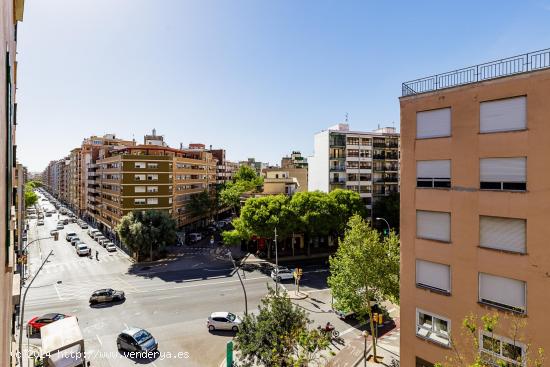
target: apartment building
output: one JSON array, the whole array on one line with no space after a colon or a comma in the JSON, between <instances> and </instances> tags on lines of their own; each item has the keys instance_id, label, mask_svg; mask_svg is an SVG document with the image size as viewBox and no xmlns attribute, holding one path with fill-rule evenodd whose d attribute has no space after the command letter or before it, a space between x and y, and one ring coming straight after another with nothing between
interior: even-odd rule
<instances>
[{"instance_id":1,"label":"apartment building","mask_svg":"<svg viewBox=\"0 0 550 367\"><path fill-rule=\"evenodd\" d=\"M291 166L287 166L287 168L271 167L262 169L261 176L264 177L264 192L272 194L275 193L285 193L290 195L296 192L308 192L308 172L307 168L298 168Z\"/></svg>"},{"instance_id":2,"label":"apartment building","mask_svg":"<svg viewBox=\"0 0 550 367\"><path fill-rule=\"evenodd\" d=\"M81 166L81 148L76 148L70 151L69 158L69 162L66 175L67 179L68 203L70 208L77 213L81 214L80 208L82 183L81 182L82 177L81 175L82 171Z\"/></svg>"},{"instance_id":3,"label":"apartment building","mask_svg":"<svg viewBox=\"0 0 550 367\"><path fill-rule=\"evenodd\" d=\"M3 48L0 54L0 123L1 127L0 132L0 173L0 189L2 193L0 197L0 295L0 366L8 366L15 361L13 357L16 351L14 344L15 323L16 319L19 294L18 284L14 284L14 279L17 283L18 275L13 277L16 270L16 229L23 224L17 222L16 203L18 195L22 192L21 180L17 180L16 171L16 154L15 131L17 123L17 107L16 98L17 70L16 51L17 41L16 37L18 23L23 19L23 0L0 0L0 43Z\"/></svg>"},{"instance_id":4,"label":"apartment building","mask_svg":"<svg viewBox=\"0 0 550 367\"><path fill-rule=\"evenodd\" d=\"M399 151L399 135L394 128L383 128L370 132L350 131L348 124L338 124L314 135L314 155L308 159L308 191L319 190L323 192L329 192L337 188L353 190L358 192L369 210L376 199L399 191L399 166L400 162Z\"/></svg>"},{"instance_id":5,"label":"apartment building","mask_svg":"<svg viewBox=\"0 0 550 367\"><path fill-rule=\"evenodd\" d=\"M307 158L302 156L301 152L299 151L293 151L290 156L286 156L281 159L281 168L303 168L307 169L308 165Z\"/></svg>"},{"instance_id":6,"label":"apartment building","mask_svg":"<svg viewBox=\"0 0 550 367\"><path fill-rule=\"evenodd\" d=\"M180 227L202 218L186 210L192 196L207 190L214 196L216 181L216 161L206 149L176 149L168 147L160 136L154 134L146 137L143 145L117 146L105 150L105 156L97 160L94 183L98 186L92 189L95 211L92 215L101 228L113 232L123 216L134 210L165 210L174 216Z\"/></svg>"},{"instance_id":7,"label":"apartment building","mask_svg":"<svg viewBox=\"0 0 550 367\"><path fill-rule=\"evenodd\" d=\"M480 351L491 365L499 358L509 366L524 366L529 344L534 354L539 346L550 351L550 342L546 326L550 324L549 306L550 262L548 207L550 197L548 174L548 158L550 154L550 102L550 50L544 50L403 83L403 95L400 99L401 113L401 331L401 366L430 366L453 354L450 343L461 344L461 321L472 312L478 316L496 312L500 317L500 324L493 334L478 330ZM527 323L518 341L510 332L511 323L518 318Z\"/></svg>"}]
</instances>

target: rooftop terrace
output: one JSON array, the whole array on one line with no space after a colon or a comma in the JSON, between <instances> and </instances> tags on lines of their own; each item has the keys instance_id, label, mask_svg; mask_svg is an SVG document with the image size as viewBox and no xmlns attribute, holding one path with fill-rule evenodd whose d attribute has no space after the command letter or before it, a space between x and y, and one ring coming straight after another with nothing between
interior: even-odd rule
<instances>
[{"instance_id":1,"label":"rooftop terrace","mask_svg":"<svg viewBox=\"0 0 550 367\"><path fill-rule=\"evenodd\" d=\"M402 96L409 96L462 85L523 73L550 68L550 49L545 49L537 51L485 63L427 77L406 82L402 84Z\"/></svg>"}]
</instances>

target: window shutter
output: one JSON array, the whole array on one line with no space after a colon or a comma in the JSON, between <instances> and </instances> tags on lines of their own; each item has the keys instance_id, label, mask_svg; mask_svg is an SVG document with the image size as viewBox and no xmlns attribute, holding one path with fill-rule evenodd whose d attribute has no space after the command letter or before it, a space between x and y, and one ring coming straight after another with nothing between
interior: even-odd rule
<instances>
[{"instance_id":1,"label":"window shutter","mask_svg":"<svg viewBox=\"0 0 550 367\"><path fill-rule=\"evenodd\" d=\"M445 291L450 293L451 289L450 270L450 265L445 265L423 260L416 260L416 284L422 285L434 288Z\"/></svg>"},{"instance_id":2,"label":"window shutter","mask_svg":"<svg viewBox=\"0 0 550 367\"><path fill-rule=\"evenodd\" d=\"M522 219L506 218L484 216L480 216L480 246L485 247L510 251L525 253L526 249L526 220Z\"/></svg>"},{"instance_id":3,"label":"window shutter","mask_svg":"<svg viewBox=\"0 0 550 367\"><path fill-rule=\"evenodd\" d=\"M501 277L484 273L479 273L479 295L480 301L488 301L513 308L524 310L526 309L526 295L525 282L509 278Z\"/></svg>"},{"instance_id":4,"label":"window shutter","mask_svg":"<svg viewBox=\"0 0 550 367\"><path fill-rule=\"evenodd\" d=\"M451 108L444 108L430 111L417 112L416 127L418 139L424 138L443 137L451 136Z\"/></svg>"},{"instance_id":5,"label":"window shutter","mask_svg":"<svg viewBox=\"0 0 550 367\"><path fill-rule=\"evenodd\" d=\"M451 222L450 213L429 211L417 211L417 237L421 238L437 240L448 242L450 242L450 232Z\"/></svg>"},{"instance_id":6,"label":"window shutter","mask_svg":"<svg viewBox=\"0 0 550 367\"><path fill-rule=\"evenodd\" d=\"M450 178L451 170L450 166L451 160L432 160L430 161L417 161L417 178Z\"/></svg>"},{"instance_id":7,"label":"window shutter","mask_svg":"<svg viewBox=\"0 0 550 367\"><path fill-rule=\"evenodd\" d=\"M519 157L517 158L486 158L480 159L480 182L526 182L526 157Z\"/></svg>"},{"instance_id":8,"label":"window shutter","mask_svg":"<svg viewBox=\"0 0 550 367\"><path fill-rule=\"evenodd\" d=\"M493 132L526 129L526 96L511 98L502 100L483 102L480 105L480 132Z\"/></svg>"}]
</instances>

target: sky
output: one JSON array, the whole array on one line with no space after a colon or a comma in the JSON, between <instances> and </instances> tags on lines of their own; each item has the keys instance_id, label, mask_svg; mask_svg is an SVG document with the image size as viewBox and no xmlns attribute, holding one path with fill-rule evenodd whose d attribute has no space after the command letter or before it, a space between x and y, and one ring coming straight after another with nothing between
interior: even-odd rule
<instances>
[{"instance_id":1,"label":"sky","mask_svg":"<svg viewBox=\"0 0 550 367\"><path fill-rule=\"evenodd\" d=\"M114 133L119 137L141 141L154 127L172 147L200 143L226 149L227 159L237 161L251 157L274 164L295 149L308 156L313 154L313 134L345 120L347 112L351 129L369 131L381 126L399 126L399 99L402 82L484 62L550 47L550 0L487 1L254 0L26 0L23 23L18 26L18 122L17 131L18 159L33 172L43 171L49 161L63 158L87 136Z\"/></svg>"}]
</instances>

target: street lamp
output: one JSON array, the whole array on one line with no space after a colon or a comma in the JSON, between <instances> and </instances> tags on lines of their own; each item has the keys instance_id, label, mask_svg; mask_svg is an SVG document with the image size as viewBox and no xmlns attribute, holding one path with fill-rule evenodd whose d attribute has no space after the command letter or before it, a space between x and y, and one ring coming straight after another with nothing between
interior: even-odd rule
<instances>
[{"instance_id":1,"label":"street lamp","mask_svg":"<svg viewBox=\"0 0 550 367\"><path fill-rule=\"evenodd\" d=\"M390 226L387 220L383 218L379 217L377 217L376 220L380 221L384 221L386 224L388 228L388 234L389 234L391 230L390 227Z\"/></svg>"},{"instance_id":2,"label":"street lamp","mask_svg":"<svg viewBox=\"0 0 550 367\"><path fill-rule=\"evenodd\" d=\"M275 259L276 275L275 279L276 285L276 293L278 296L279 282L279 276L278 257L278 253L277 236L278 238L277 232L277 228L275 228L274 231L275 252Z\"/></svg>"},{"instance_id":3,"label":"street lamp","mask_svg":"<svg viewBox=\"0 0 550 367\"><path fill-rule=\"evenodd\" d=\"M232 256L231 251L228 250L227 255L231 261L234 267L235 272L236 272L242 287L244 295L245 301L245 315L247 315L248 308L247 305L247 296L244 284L238 270L236 266L236 264Z\"/></svg>"}]
</instances>

